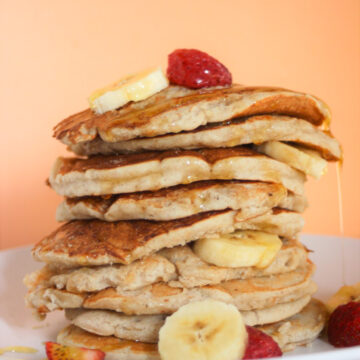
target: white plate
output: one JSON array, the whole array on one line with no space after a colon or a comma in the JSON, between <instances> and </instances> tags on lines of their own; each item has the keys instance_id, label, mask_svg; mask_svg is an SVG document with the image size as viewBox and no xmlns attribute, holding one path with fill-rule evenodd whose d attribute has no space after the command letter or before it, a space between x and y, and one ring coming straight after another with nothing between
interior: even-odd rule
<instances>
[{"instance_id":1,"label":"white plate","mask_svg":"<svg viewBox=\"0 0 360 360\"><path fill-rule=\"evenodd\" d=\"M31 259L29 247L0 252L0 347L19 345L37 348L39 352L35 354L7 354L0 356L0 360L13 359L41 360L45 357L43 342L56 339L56 334L67 324L61 311L49 315L45 321L39 322L32 318L31 311L25 308L23 299L26 290L22 283L24 275L42 266ZM304 235L301 239L305 245L314 252L311 257L317 266L315 277L319 290L316 296L324 301L339 288L345 282L349 284L360 281L360 240L343 238L343 243L340 238L333 237ZM316 340L311 346L298 349L284 356L294 360L326 360L360 360L360 347L356 347L338 350L321 340Z\"/></svg>"}]
</instances>

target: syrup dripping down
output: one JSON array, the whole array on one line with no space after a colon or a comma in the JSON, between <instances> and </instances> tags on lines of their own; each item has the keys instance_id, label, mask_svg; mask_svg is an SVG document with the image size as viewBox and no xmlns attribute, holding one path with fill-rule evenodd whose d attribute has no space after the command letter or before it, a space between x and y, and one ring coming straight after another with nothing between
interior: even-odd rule
<instances>
[{"instance_id":1,"label":"syrup dripping down","mask_svg":"<svg viewBox=\"0 0 360 360\"><path fill-rule=\"evenodd\" d=\"M338 202L339 218L339 224L341 239L341 243L342 265L342 279L343 285L346 285L345 276L345 259L344 238L344 228L343 207L343 198L342 194L341 177L340 170L341 172L341 162L337 162L336 164L337 184Z\"/></svg>"}]
</instances>

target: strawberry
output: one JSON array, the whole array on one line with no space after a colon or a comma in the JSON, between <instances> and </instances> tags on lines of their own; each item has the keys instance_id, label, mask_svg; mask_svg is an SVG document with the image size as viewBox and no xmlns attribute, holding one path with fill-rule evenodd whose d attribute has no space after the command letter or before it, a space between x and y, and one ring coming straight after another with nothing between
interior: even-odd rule
<instances>
[{"instance_id":1,"label":"strawberry","mask_svg":"<svg viewBox=\"0 0 360 360\"><path fill-rule=\"evenodd\" d=\"M278 344L274 341L272 337L257 329L251 326L247 326L248 338L248 344L243 358L244 360L251 359L270 358L275 357L282 356L282 352Z\"/></svg>"},{"instance_id":2,"label":"strawberry","mask_svg":"<svg viewBox=\"0 0 360 360\"><path fill-rule=\"evenodd\" d=\"M105 353L99 350L96 350L84 348L70 346L66 346L53 342L46 342L45 345L46 349L46 353L49 360L103 360L105 356Z\"/></svg>"},{"instance_id":3,"label":"strawberry","mask_svg":"<svg viewBox=\"0 0 360 360\"><path fill-rule=\"evenodd\" d=\"M171 83L195 89L199 88L215 86L222 86L231 85L232 81L232 77L231 74L227 68L217 60L206 53L195 49L177 49L168 56L168 63L167 74L168 78Z\"/></svg>"},{"instance_id":4,"label":"strawberry","mask_svg":"<svg viewBox=\"0 0 360 360\"><path fill-rule=\"evenodd\" d=\"M336 347L346 347L360 345L360 302L350 302L348 303L337 307L331 315L329 319L328 328L328 339L331 344Z\"/></svg>"}]
</instances>

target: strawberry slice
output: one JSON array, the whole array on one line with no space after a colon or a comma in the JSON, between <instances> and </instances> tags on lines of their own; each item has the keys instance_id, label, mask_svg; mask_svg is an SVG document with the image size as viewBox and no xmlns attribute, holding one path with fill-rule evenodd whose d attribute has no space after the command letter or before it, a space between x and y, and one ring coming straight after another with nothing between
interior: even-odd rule
<instances>
[{"instance_id":1,"label":"strawberry slice","mask_svg":"<svg viewBox=\"0 0 360 360\"><path fill-rule=\"evenodd\" d=\"M250 326L246 326L248 334L248 344L245 353L243 357L244 360L253 359L259 359L277 357L282 356L282 352L278 344L274 341L272 337L259 330L255 328Z\"/></svg>"},{"instance_id":2,"label":"strawberry slice","mask_svg":"<svg viewBox=\"0 0 360 360\"><path fill-rule=\"evenodd\" d=\"M45 342L46 353L49 360L103 360L105 356L105 353L99 350L96 350L84 348L70 346L66 346L53 342Z\"/></svg>"},{"instance_id":3,"label":"strawberry slice","mask_svg":"<svg viewBox=\"0 0 360 360\"><path fill-rule=\"evenodd\" d=\"M232 84L232 76L228 69L216 59L204 52L194 49L177 49L168 56L168 67L167 72L168 78L171 83L195 89L216 86L227 86Z\"/></svg>"}]
</instances>

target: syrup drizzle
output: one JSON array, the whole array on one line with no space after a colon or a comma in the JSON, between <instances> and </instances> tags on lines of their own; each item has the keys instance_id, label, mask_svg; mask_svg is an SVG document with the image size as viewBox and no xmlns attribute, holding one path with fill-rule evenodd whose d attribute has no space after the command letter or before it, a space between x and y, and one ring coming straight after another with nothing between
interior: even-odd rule
<instances>
[{"instance_id":1,"label":"syrup drizzle","mask_svg":"<svg viewBox=\"0 0 360 360\"><path fill-rule=\"evenodd\" d=\"M336 163L337 185L338 201L339 219L339 223L341 239L341 243L342 265L342 279L343 285L346 285L345 276L345 259L344 238L344 228L343 207L343 198L342 194L341 177L340 171L341 169L341 164L342 163L338 162Z\"/></svg>"}]
</instances>

